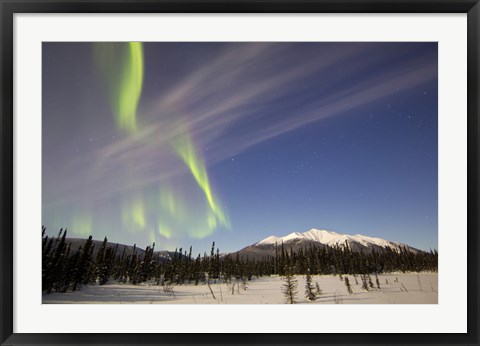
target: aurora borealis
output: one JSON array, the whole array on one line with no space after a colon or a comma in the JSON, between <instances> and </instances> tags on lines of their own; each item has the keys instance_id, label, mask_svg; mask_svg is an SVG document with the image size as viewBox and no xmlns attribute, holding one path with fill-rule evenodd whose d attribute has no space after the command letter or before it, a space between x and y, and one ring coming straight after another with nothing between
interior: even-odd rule
<instances>
[{"instance_id":1,"label":"aurora borealis","mask_svg":"<svg viewBox=\"0 0 480 346\"><path fill-rule=\"evenodd\" d=\"M316 227L346 233L377 236L425 249L437 247L437 45L432 43L57 43L43 43L42 170L42 220L49 234L57 234L60 227L68 228L70 237L93 237L144 247L155 240L158 250L192 246L200 252L207 251L214 240L222 251L233 251L273 234L280 235Z\"/></svg>"},{"instance_id":2,"label":"aurora borealis","mask_svg":"<svg viewBox=\"0 0 480 346\"><path fill-rule=\"evenodd\" d=\"M127 43L98 43L94 46L97 63L101 74L105 73L105 76L110 96L110 100L118 128L132 134L137 130L137 124L136 115L143 85L144 71L143 64L144 60L143 55L143 43L135 42Z\"/></svg>"}]
</instances>

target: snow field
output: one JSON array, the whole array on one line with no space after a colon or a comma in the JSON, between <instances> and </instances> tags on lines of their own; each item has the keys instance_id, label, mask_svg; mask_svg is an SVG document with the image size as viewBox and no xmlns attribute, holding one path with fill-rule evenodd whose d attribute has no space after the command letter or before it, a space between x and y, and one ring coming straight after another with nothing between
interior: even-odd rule
<instances>
[{"instance_id":1,"label":"snow field","mask_svg":"<svg viewBox=\"0 0 480 346\"><path fill-rule=\"evenodd\" d=\"M230 284L226 284L220 280L212 282L210 286L201 283L197 287L193 284L177 285L170 287L159 286L152 284L144 284L136 285L124 284L88 285L75 292L43 294L42 299L43 304L63 304L67 303L82 304L102 304L106 303L115 304L284 304L285 300L282 289L284 282L281 277L274 276L255 279L247 282L247 286L245 290L241 281ZM363 290L360 275L357 275L357 285L353 275L342 275L349 278L353 294L349 295L344 281L338 275L312 276L312 283L315 288L316 281L323 292L315 301L310 301L305 298L305 276L295 276L298 282L297 289L296 302L300 304L438 304L438 273L394 273L378 275L380 285L380 289L376 288L375 275L370 276L375 287L367 292Z\"/></svg>"}]
</instances>

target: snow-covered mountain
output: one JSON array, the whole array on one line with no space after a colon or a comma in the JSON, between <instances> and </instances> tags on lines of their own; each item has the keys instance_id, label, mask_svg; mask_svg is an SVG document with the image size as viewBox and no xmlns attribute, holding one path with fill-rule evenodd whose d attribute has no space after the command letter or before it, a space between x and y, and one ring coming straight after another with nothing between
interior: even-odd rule
<instances>
[{"instance_id":1,"label":"snow-covered mountain","mask_svg":"<svg viewBox=\"0 0 480 346\"><path fill-rule=\"evenodd\" d=\"M324 244L324 245L333 246L337 245L342 246L348 241L348 243L358 243L367 247L375 245L382 247L389 247L397 249L401 246L406 246L406 245L391 241L386 240L379 238L370 237L358 234L354 235L342 234L326 230L312 229L303 233L295 232L282 237L270 236L256 243L255 245L277 244L286 243L293 240L308 240Z\"/></svg>"},{"instance_id":2,"label":"snow-covered mountain","mask_svg":"<svg viewBox=\"0 0 480 346\"><path fill-rule=\"evenodd\" d=\"M272 250L274 251L275 245L281 246L282 242L285 247L295 250L302 248L306 245L311 244L318 246L341 247L349 246L352 251L363 251L367 253L371 252L372 250L379 251L383 250L388 247L395 250L400 250L401 247L409 250L414 253L421 251L405 244L374 237L365 236L360 234L352 235L338 233L326 230L312 229L303 233L295 232L282 237L272 235L239 251L241 255L260 256L271 254Z\"/></svg>"}]
</instances>

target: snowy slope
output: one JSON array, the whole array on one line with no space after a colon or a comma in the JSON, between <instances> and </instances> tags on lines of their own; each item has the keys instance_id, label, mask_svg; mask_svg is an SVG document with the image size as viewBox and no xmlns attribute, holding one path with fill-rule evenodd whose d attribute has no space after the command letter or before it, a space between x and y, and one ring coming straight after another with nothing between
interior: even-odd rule
<instances>
[{"instance_id":1,"label":"snowy slope","mask_svg":"<svg viewBox=\"0 0 480 346\"><path fill-rule=\"evenodd\" d=\"M416 250L404 244L383 239L361 235L354 235L342 234L326 230L312 229L303 233L295 232L282 237L272 236L266 238L252 245L253 246L262 246L278 244L282 243L287 244L293 241L311 241L323 244L329 246L344 246L347 241L350 246L356 244L369 248L381 247L382 248L388 247L399 250L402 246L414 250Z\"/></svg>"}]
</instances>

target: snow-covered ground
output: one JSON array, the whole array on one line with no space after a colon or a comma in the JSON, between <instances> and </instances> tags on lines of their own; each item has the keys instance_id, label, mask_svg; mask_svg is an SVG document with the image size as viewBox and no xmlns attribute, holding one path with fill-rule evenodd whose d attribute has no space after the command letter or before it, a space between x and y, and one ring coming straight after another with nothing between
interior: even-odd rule
<instances>
[{"instance_id":1,"label":"snow-covered ground","mask_svg":"<svg viewBox=\"0 0 480 346\"><path fill-rule=\"evenodd\" d=\"M173 286L173 292L165 292L164 287L146 284L137 285L121 284L108 284L101 286L84 286L78 291L71 293L53 293L43 295L43 303L72 303L159 304L165 303L176 304L281 304L285 302L282 288L284 281L279 277L264 277L247 282L247 290L243 289L242 282L228 285L222 282L213 283L210 285L213 295L208 286L203 284L196 286L192 284ZM297 303L316 304L438 304L438 273L395 273L379 275L380 289L374 288L367 292L362 289L361 277L357 275L357 285L352 274L342 276L348 277L354 294L349 295L344 281L340 280L339 276L312 276L313 286L317 282L323 292L316 301L309 301L305 298L305 277L297 276ZM371 275L373 283L376 287L375 276Z\"/></svg>"}]
</instances>

